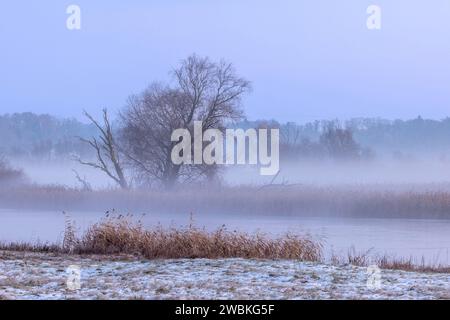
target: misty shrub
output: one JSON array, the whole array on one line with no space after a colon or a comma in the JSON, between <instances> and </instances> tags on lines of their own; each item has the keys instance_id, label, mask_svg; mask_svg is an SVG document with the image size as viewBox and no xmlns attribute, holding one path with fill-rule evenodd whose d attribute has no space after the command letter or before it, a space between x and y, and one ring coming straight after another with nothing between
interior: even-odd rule
<instances>
[{"instance_id":1,"label":"misty shrub","mask_svg":"<svg viewBox=\"0 0 450 320\"><path fill-rule=\"evenodd\" d=\"M19 169L13 168L7 160L1 157L0 158L0 186L7 186L21 184L25 182L25 175L23 171Z\"/></svg>"}]
</instances>

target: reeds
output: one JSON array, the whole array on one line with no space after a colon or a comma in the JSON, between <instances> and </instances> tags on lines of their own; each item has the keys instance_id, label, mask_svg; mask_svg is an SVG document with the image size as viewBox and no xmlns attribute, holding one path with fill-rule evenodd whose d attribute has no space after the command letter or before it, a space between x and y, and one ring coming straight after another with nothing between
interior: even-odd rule
<instances>
[{"instance_id":1,"label":"reeds","mask_svg":"<svg viewBox=\"0 0 450 320\"><path fill-rule=\"evenodd\" d=\"M78 239L72 237L72 241L65 244L70 246L72 251L78 253L113 254L137 254L149 259L161 258L165 259L188 258L246 258L269 259L295 259L303 261L319 261L322 254L321 245L308 238L288 234L279 238L273 239L262 234L251 234L229 231L224 227L212 232L197 228L193 223L184 228L164 228L160 226L153 229L145 229L140 221L134 221L130 215L124 216L120 215L106 218L100 222L92 226Z\"/></svg>"},{"instance_id":2,"label":"reeds","mask_svg":"<svg viewBox=\"0 0 450 320\"><path fill-rule=\"evenodd\" d=\"M139 220L134 219L132 215L108 215L98 223L92 225L78 237L74 222L67 215L63 241L61 245L45 243L0 243L0 250L7 251L33 252L88 255L106 255L110 257L117 255L130 255L150 259L190 259L203 258L208 259L231 258L260 259L284 259L315 262L324 262L322 242L314 241L311 237L291 234L286 234L277 238L273 238L261 233L251 234L227 230L224 226L214 231L209 231L196 227L192 219L188 227L176 228L166 228L159 226L152 229L146 229ZM398 258L385 255L372 255L370 251L358 252L352 247L345 256L332 255L331 263L335 265L343 264L364 267L375 265L382 269L401 270L415 272L450 273L450 266L437 265L426 264L424 259L418 262L410 258Z\"/></svg>"},{"instance_id":3,"label":"reeds","mask_svg":"<svg viewBox=\"0 0 450 320\"><path fill-rule=\"evenodd\" d=\"M367 267L371 265L374 265L381 269L390 270L401 270L411 272L450 273L450 266L438 264L426 264L424 257L419 261L414 260L412 257L406 258L401 258L393 256L371 254L370 251L358 252L353 248L348 250L347 256L341 256L333 255L331 259L334 264L347 264L362 267Z\"/></svg>"},{"instance_id":4,"label":"reeds","mask_svg":"<svg viewBox=\"0 0 450 320\"><path fill-rule=\"evenodd\" d=\"M120 211L169 213L178 212L182 213L195 212L201 214L234 214L259 215L337 216L375 218L409 218L450 219L450 191L441 191L421 189L382 190L375 186L333 186L327 187L301 186L278 188L266 188L262 190L256 187L233 187L217 189L200 189L192 188L170 192L154 190L109 190L89 191L53 186L29 186L16 188L0 189L0 201L2 208L11 208L35 210L103 211L109 208L115 208Z\"/></svg>"},{"instance_id":5,"label":"reeds","mask_svg":"<svg viewBox=\"0 0 450 320\"><path fill-rule=\"evenodd\" d=\"M76 229L71 219L66 219L66 227L62 245L39 244L35 245L13 243L0 245L0 250L56 252L75 254L100 254L105 255L126 254L139 256L149 259L209 258L207 259L226 258L271 259L293 259L303 261L320 261L322 257L322 245L307 236L287 234L278 238L272 238L260 233L251 234L227 230L224 226L215 231L210 232L204 229L197 228L193 223L183 228L164 228L160 226L153 229L145 229L140 221L135 219L130 215L114 215L106 217L99 222L91 226L80 236L76 236Z\"/></svg>"}]
</instances>

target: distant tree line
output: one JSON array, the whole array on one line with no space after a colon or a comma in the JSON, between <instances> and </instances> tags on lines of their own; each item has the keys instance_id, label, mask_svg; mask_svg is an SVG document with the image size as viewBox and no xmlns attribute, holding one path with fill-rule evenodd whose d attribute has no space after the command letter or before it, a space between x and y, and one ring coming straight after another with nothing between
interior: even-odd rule
<instances>
[{"instance_id":1,"label":"distant tree line","mask_svg":"<svg viewBox=\"0 0 450 320\"><path fill-rule=\"evenodd\" d=\"M374 118L357 118L344 121L336 120L320 120L298 125L294 122L280 123L275 120L244 121L236 125L245 128L263 126L280 128L280 155L286 159L306 159L310 158L335 159L372 159L378 155L381 155L401 160L409 159L415 156L431 155L446 158L450 156L450 118L439 120L426 120L419 116L415 119L407 120L389 120Z\"/></svg>"},{"instance_id":2,"label":"distant tree line","mask_svg":"<svg viewBox=\"0 0 450 320\"><path fill-rule=\"evenodd\" d=\"M264 128L277 128L280 132L280 153L281 161L292 161L312 159L343 161L365 160L369 160L373 159L375 155L373 150L367 147L364 147L355 141L352 128L344 127L340 122L334 121L330 121L322 122L320 127L318 126L315 132L310 131L309 135L305 134L304 127L294 123L280 124L275 121L257 121L252 123L247 122L245 126Z\"/></svg>"},{"instance_id":3,"label":"distant tree line","mask_svg":"<svg viewBox=\"0 0 450 320\"><path fill-rule=\"evenodd\" d=\"M424 153L428 152L443 153L450 153L450 118L439 120L426 120L419 117L411 120L390 120L363 118L345 121L331 120L316 121L300 125L292 122L282 124L274 120L248 121L238 121L234 126L244 128L257 128L261 126L270 126L280 128L281 149L285 149L284 154L296 155L304 157L326 157L330 155L321 143L327 141L326 137L322 135L330 128L341 129L347 132L348 148L356 150L349 136L351 132L353 142L362 148L356 153L363 155L371 150L377 154L384 153L397 157L410 153ZM59 119L50 115L41 115L30 113L0 114L0 154L9 157L29 157L33 159L54 159L69 158L74 154L89 158L95 156L92 148L80 141L79 137L86 139L99 135L98 129L92 124L86 124L74 119ZM350 154L357 155L353 150Z\"/></svg>"},{"instance_id":4,"label":"distant tree line","mask_svg":"<svg viewBox=\"0 0 450 320\"><path fill-rule=\"evenodd\" d=\"M93 125L81 123L75 119L59 119L50 115L41 115L30 113L16 113L10 114L0 115L0 154L10 157L18 157L36 159L55 159L68 158L74 153L82 155L87 155L92 154L92 150L76 137L88 137L98 134L96 129Z\"/></svg>"}]
</instances>

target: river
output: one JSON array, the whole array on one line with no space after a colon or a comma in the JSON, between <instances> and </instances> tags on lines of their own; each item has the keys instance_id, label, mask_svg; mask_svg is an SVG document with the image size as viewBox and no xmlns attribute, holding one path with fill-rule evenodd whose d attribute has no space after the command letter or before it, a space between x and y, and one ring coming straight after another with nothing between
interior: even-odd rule
<instances>
[{"instance_id":1,"label":"river","mask_svg":"<svg viewBox=\"0 0 450 320\"><path fill-rule=\"evenodd\" d=\"M323 241L326 255L330 256L332 252L344 256L352 247L357 252L364 252L370 250L371 254L387 254L393 256L407 258L411 257L419 262L423 257L427 263L449 265L450 237L450 220L410 219L337 218L311 217L266 216L260 217L253 215L248 217L232 215L195 215L194 219L195 225L212 230L224 225L230 230L237 230L249 232L260 231L274 236L288 232L303 234L308 233L312 236ZM48 211L36 211L10 210L2 209L0 213L0 241L6 242L13 241L36 242L56 242L61 241L64 228L64 216L62 212ZM187 226L190 222L190 215L146 214L142 220L145 226L151 227L159 223L165 226ZM105 213L83 212L70 213L71 218L75 221L80 230L101 219Z\"/></svg>"}]
</instances>

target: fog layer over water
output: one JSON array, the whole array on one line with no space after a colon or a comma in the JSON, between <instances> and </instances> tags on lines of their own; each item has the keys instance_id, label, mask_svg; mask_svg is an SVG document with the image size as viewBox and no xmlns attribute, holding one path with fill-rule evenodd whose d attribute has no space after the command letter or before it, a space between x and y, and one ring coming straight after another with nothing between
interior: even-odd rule
<instances>
[{"instance_id":1,"label":"fog layer over water","mask_svg":"<svg viewBox=\"0 0 450 320\"><path fill-rule=\"evenodd\" d=\"M370 162L356 162L340 163L330 162L304 161L296 163L281 164L279 174L274 181L272 176L260 176L258 167L252 166L224 166L223 181L228 185L252 184L257 185L273 183L316 185L316 186L362 184L390 184L405 185L406 188L413 184L450 184L450 161L442 159L423 159L425 160L401 161L389 161L377 160ZM34 182L40 184L50 184L65 185L71 187L81 187L75 176L74 170L84 179L85 179L96 189L115 187L114 183L100 171L79 164L70 160L63 162L45 162L15 161L18 167L23 168L28 177Z\"/></svg>"},{"instance_id":2,"label":"fog layer over water","mask_svg":"<svg viewBox=\"0 0 450 320\"><path fill-rule=\"evenodd\" d=\"M258 215L258 211L235 215L228 212L219 213L220 207L213 215L206 212L194 212L195 225L212 230L226 225L227 229L252 232L261 231L275 236L286 232L307 233L324 242L326 254L328 258L333 252L344 256L352 246L358 253L370 250L372 254L385 254L406 258L413 257L418 263L423 256L430 263L449 264L450 232L450 220L414 219L395 219L334 217L290 216L282 213ZM317 186L338 185L370 185L374 188L388 191L394 188L402 190L450 191L450 165L447 161L426 160L405 162L395 161L376 161L367 163L357 162L342 164L305 162L281 166L281 172L276 178L259 176L257 168L241 167L225 169L223 181L229 186L245 184L264 186L269 184L282 186L294 184ZM25 209L5 209L0 203L0 241L45 241L54 242L61 241L64 228L64 217L61 210L41 211ZM99 172L68 161L59 163L37 162L33 163L17 162L24 170L32 182L40 184L55 184L73 187L80 186L72 169L92 184L95 190L115 186ZM160 223L165 226L185 226L189 224L190 211L166 213L152 211L146 212L143 221L146 226L154 226ZM103 211L96 209L79 212L68 212L76 222L81 231L93 223L98 222L111 207L105 203ZM144 213L129 211L135 215Z\"/></svg>"}]
</instances>

